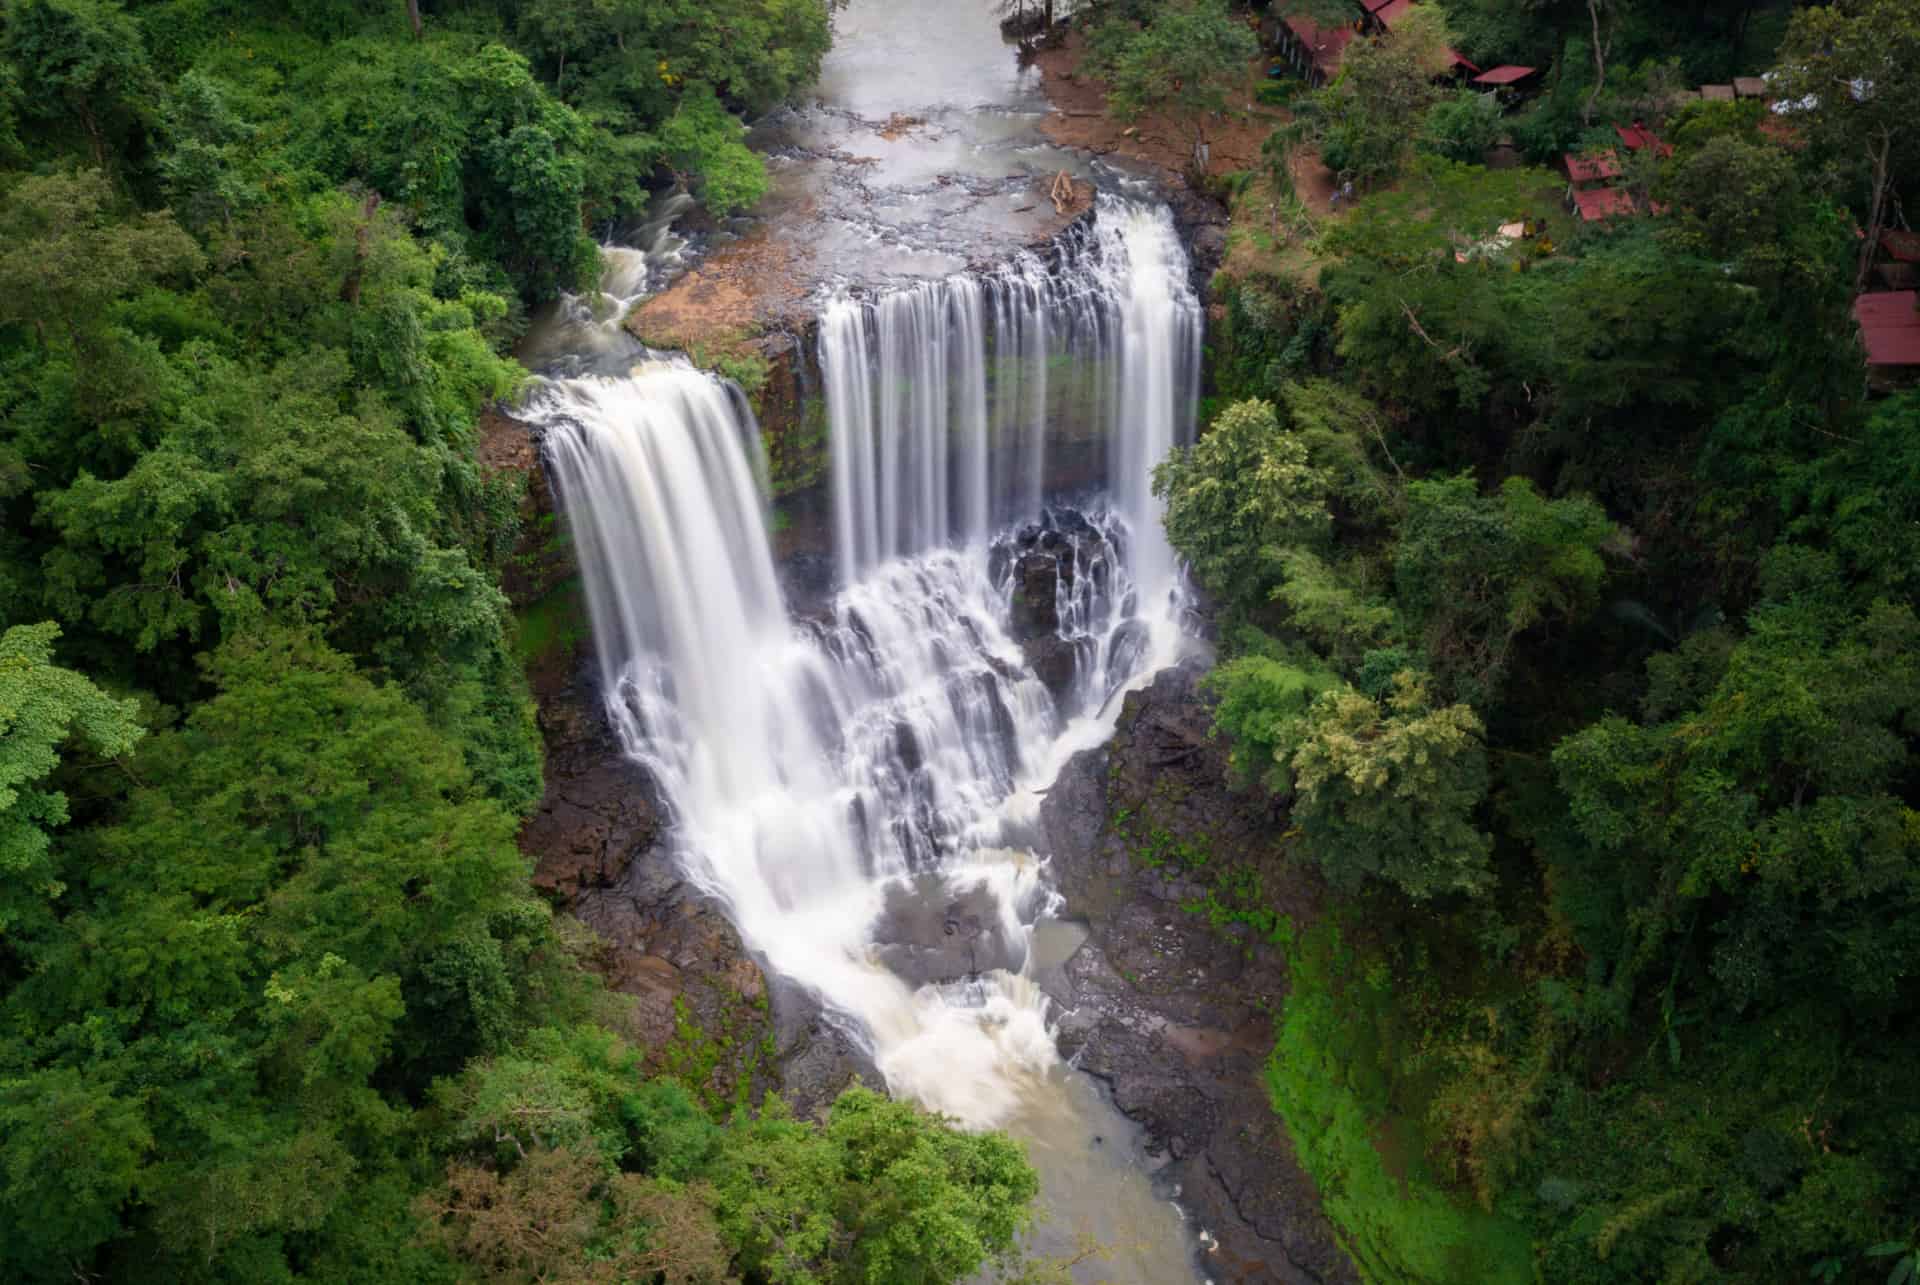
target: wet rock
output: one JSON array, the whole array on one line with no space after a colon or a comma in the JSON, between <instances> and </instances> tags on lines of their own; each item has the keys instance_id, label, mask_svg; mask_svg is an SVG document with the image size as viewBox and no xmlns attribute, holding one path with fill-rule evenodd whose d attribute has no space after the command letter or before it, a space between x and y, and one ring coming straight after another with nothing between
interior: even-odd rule
<instances>
[{"instance_id":1,"label":"wet rock","mask_svg":"<svg viewBox=\"0 0 1920 1285\"><path fill-rule=\"evenodd\" d=\"M884 1080L863 1045L843 1028L809 991L776 979L773 995L777 1051L775 1057L782 1095L800 1117L819 1117L847 1087L860 1083L884 1091Z\"/></svg>"},{"instance_id":2,"label":"wet rock","mask_svg":"<svg viewBox=\"0 0 1920 1285\"><path fill-rule=\"evenodd\" d=\"M909 887L890 887L874 931L876 960L914 987L963 979L996 969L1017 971L1025 961L1025 942L1007 935L995 900L981 887L955 889L944 887L938 877L928 877Z\"/></svg>"},{"instance_id":3,"label":"wet rock","mask_svg":"<svg viewBox=\"0 0 1920 1285\"><path fill-rule=\"evenodd\" d=\"M1058 699L1064 699L1071 689L1078 671L1079 650L1074 643L1054 634L1032 639L1022 644L1022 650L1036 677Z\"/></svg>"},{"instance_id":4,"label":"wet rock","mask_svg":"<svg viewBox=\"0 0 1920 1285\"><path fill-rule=\"evenodd\" d=\"M836 570L833 558L828 553L804 550L789 555L778 562L777 571L785 599L798 610L815 609L831 599L835 585Z\"/></svg>"},{"instance_id":5,"label":"wet rock","mask_svg":"<svg viewBox=\"0 0 1920 1285\"><path fill-rule=\"evenodd\" d=\"M1024 642L1056 633L1059 627L1057 592L1059 573L1058 559L1053 554L1035 551L1021 556L1014 565L1010 623L1014 641Z\"/></svg>"},{"instance_id":6,"label":"wet rock","mask_svg":"<svg viewBox=\"0 0 1920 1285\"><path fill-rule=\"evenodd\" d=\"M1207 851L1259 864L1272 894L1299 923L1315 912L1317 890L1309 877L1282 863L1276 840L1285 827L1263 796L1227 789L1223 745L1207 737L1210 718L1195 664L1166 673L1128 698L1110 745L1074 756L1045 797L1040 817L1052 870L1070 913L1085 916L1089 935L1062 968L1042 973L1042 983L1060 1012L1057 1029L1062 1051L1108 1085L1117 1106L1146 1129L1150 1145L1168 1158L1157 1179L1179 1187L1182 1205L1211 1235L1204 1270L1215 1282L1356 1282L1266 1093L1261 1074L1286 986L1284 960L1273 951L1219 930L1180 906L1203 888L1188 871L1136 861L1111 818L1126 808L1130 827L1149 826Z\"/></svg>"}]
</instances>

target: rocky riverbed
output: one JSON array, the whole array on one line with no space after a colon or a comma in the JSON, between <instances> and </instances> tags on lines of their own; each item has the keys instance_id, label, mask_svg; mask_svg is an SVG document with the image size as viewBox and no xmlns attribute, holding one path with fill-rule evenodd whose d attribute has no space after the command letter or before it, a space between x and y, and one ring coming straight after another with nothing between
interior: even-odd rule
<instances>
[{"instance_id":1,"label":"rocky riverbed","mask_svg":"<svg viewBox=\"0 0 1920 1285\"><path fill-rule=\"evenodd\" d=\"M1298 923L1315 912L1313 880L1284 870L1274 846L1284 825L1260 797L1228 790L1224 745L1209 736L1210 716L1198 684L1201 667L1191 664L1163 673L1149 687L1128 696L1113 740L1072 758L1042 803L1042 823L1054 881L1067 900L1065 915L1085 922L1088 937L1062 965L1041 975L1057 1007L1060 1048L1078 1068L1106 1083L1120 1111L1146 1128L1151 1147L1167 1157L1160 1179L1208 1234L1206 1271L1214 1281L1351 1282L1358 1278L1321 1213L1318 1198L1267 1098L1261 1073L1287 982L1283 958L1245 933L1219 930L1184 905L1204 896L1204 887L1155 854L1184 844L1270 867L1269 894Z\"/></svg>"}]
</instances>

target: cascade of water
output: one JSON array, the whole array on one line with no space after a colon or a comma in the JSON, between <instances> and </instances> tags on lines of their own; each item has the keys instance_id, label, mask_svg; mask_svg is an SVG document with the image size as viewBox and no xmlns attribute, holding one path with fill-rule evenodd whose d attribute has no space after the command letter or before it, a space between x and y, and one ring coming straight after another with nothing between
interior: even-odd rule
<instances>
[{"instance_id":1,"label":"cascade of water","mask_svg":"<svg viewBox=\"0 0 1920 1285\"><path fill-rule=\"evenodd\" d=\"M527 411L543 424L547 455L574 532L610 714L626 751L648 766L672 812L678 855L695 881L724 901L741 932L777 972L810 988L857 1024L889 1083L961 1118L989 1124L1013 1108L1021 1075L1039 1073L1052 1059L1038 993L1012 975L991 979L976 1000L1002 1015L990 1028L951 1012L938 990L919 994L870 958L869 929L881 911L887 882L965 855L949 878L993 882L1005 913L1030 919L1042 892L1031 860L983 857L976 845L997 802L1032 782L1030 764L1055 727L1053 703L1001 626L1005 608L980 561L947 549L890 563L840 595L825 619L790 624L774 576L754 464L752 419L718 382L684 367L650 366L629 379L578 379L546 387Z\"/></svg>"},{"instance_id":2,"label":"cascade of water","mask_svg":"<svg viewBox=\"0 0 1920 1285\"><path fill-rule=\"evenodd\" d=\"M1095 219L1062 239L1054 264L1031 252L994 271L923 282L866 301L838 294L821 314L820 353L828 403L838 565L849 582L885 560L947 543L981 544L994 528L1037 514L1050 486L1105 488L1140 535L1142 581L1155 596L1172 591L1175 560L1158 533L1159 509L1151 494L1151 468L1190 433L1199 367L1201 310L1186 280L1187 259L1165 208L1103 198Z\"/></svg>"},{"instance_id":3,"label":"cascade of water","mask_svg":"<svg viewBox=\"0 0 1920 1285\"><path fill-rule=\"evenodd\" d=\"M739 930L776 973L809 988L848 1020L893 1088L976 1125L1000 1122L1055 1061L1040 991L1018 972L1028 930L1048 895L1033 857L1004 847L1066 755L1110 730L1115 694L1173 659L1176 570L1147 485L1150 466L1188 429L1198 317L1166 214L1118 204L1070 245L1054 271L1032 258L996 278L934 282L863 305L837 301L824 317L838 539L849 582L819 617L790 621L770 553L755 424L736 393L688 367L653 363L624 378L579 378L544 386L530 405L576 541L608 710L626 751L648 766L671 813L677 856L693 879L724 902ZM949 897L971 889L994 907L1009 954L968 982L914 987L881 962L889 894L931 880ZM1004 528L1008 517L1039 514L1060 389L1067 388L1102 438L1083 484L1105 487L1115 503L1053 512L1028 530ZM1043 555L1059 568L1047 639L1074 652L1071 682L1040 681L1031 651L1014 640L1011 604L1022 559Z\"/></svg>"}]
</instances>

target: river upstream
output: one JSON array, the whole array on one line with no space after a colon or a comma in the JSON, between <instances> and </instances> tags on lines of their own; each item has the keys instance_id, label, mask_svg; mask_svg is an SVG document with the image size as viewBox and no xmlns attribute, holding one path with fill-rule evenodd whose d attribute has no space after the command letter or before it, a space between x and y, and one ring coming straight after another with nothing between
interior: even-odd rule
<instances>
[{"instance_id":1,"label":"river upstream","mask_svg":"<svg viewBox=\"0 0 1920 1285\"><path fill-rule=\"evenodd\" d=\"M652 355L619 327L620 314L680 267L673 203L610 248L602 297L568 301L525 349L549 376L528 399L586 584L601 694L622 749L649 772L670 817L674 859L721 906L769 973L812 995L868 1057L892 1093L1023 1140L1042 1178L1044 1217L1030 1247L1064 1256L1092 1237L1110 1252L1075 1268L1076 1280L1155 1285L1199 1280L1199 1229L1155 1183L1136 1129L1058 1055L1043 980L1078 944L1035 843L1039 802L1069 756L1111 734L1120 698L1197 648L1185 627L1186 590L1149 488L1152 466L1193 432L1202 314L1172 220L1144 182L1045 145L1036 131L1045 100L999 35L990 0L856 0L841 12L815 100L756 128L776 180L761 232L781 241L811 310L826 423L832 589L798 603L775 557L758 428L737 391L685 363ZM1099 189L1092 216L1035 249L1061 220L1044 191L1062 171Z\"/></svg>"}]
</instances>

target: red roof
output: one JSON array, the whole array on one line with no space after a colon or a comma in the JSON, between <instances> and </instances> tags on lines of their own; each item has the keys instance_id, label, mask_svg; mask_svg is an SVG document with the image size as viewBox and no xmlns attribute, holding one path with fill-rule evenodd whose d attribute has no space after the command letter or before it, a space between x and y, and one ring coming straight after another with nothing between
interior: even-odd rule
<instances>
[{"instance_id":1,"label":"red roof","mask_svg":"<svg viewBox=\"0 0 1920 1285\"><path fill-rule=\"evenodd\" d=\"M1621 172L1616 155L1612 150L1586 155L1565 154L1564 162L1570 179L1575 183L1600 182L1619 177Z\"/></svg>"},{"instance_id":2,"label":"red roof","mask_svg":"<svg viewBox=\"0 0 1920 1285\"><path fill-rule=\"evenodd\" d=\"M1881 246L1891 258L1904 262L1920 262L1920 235L1913 232L1893 229L1882 230L1880 238Z\"/></svg>"},{"instance_id":3,"label":"red roof","mask_svg":"<svg viewBox=\"0 0 1920 1285\"><path fill-rule=\"evenodd\" d=\"M1615 131L1629 150L1638 151L1648 147L1654 148L1659 156L1670 156L1673 151L1672 147L1639 122L1630 127L1615 126Z\"/></svg>"},{"instance_id":4,"label":"red roof","mask_svg":"<svg viewBox=\"0 0 1920 1285\"><path fill-rule=\"evenodd\" d=\"M1870 366L1920 366L1920 297L1914 290L1861 295L1857 297L1854 309Z\"/></svg>"},{"instance_id":5,"label":"red roof","mask_svg":"<svg viewBox=\"0 0 1920 1285\"><path fill-rule=\"evenodd\" d=\"M1577 209L1582 219L1589 222L1597 222L1615 215L1631 215L1636 211L1630 193L1616 188L1601 187L1577 190L1573 194Z\"/></svg>"},{"instance_id":6,"label":"red roof","mask_svg":"<svg viewBox=\"0 0 1920 1285\"><path fill-rule=\"evenodd\" d=\"M1414 0L1389 0L1386 4L1373 11L1373 16L1385 26L1391 28L1411 11Z\"/></svg>"},{"instance_id":7,"label":"red roof","mask_svg":"<svg viewBox=\"0 0 1920 1285\"><path fill-rule=\"evenodd\" d=\"M1449 47L1447 52L1451 65L1464 68L1472 72L1478 73L1481 69L1456 50Z\"/></svg>"},{"instance_id":8,"label":"red roof","mask_svg":"<svg viewBox=\"0 0 1920 1285\"><path fill-rule=\"evenodd\" d=\"M1513 84L1534 74L1536 69L1529 67L1510 65L1503 65L1491 69L1473 78L1472 83L1482 85L1497 86Z\"/></svg>"},{"instance_id":9,"label":"red roof","mask_svg":"<svg viewBox=\"0 0 1920 1285\"><path fill-rule=\"evenodd\" d=\"M1305 16L1292 16L1285 19L1286 24L1307 50L1315 66L1329 77L1336 72L1346 47L1356 36L1351 27L1343 25L1323 30Z\"/></svg>"}]
</instances>

